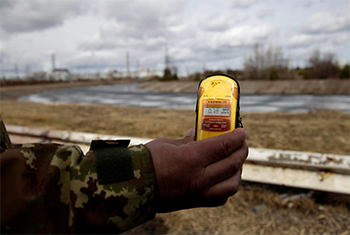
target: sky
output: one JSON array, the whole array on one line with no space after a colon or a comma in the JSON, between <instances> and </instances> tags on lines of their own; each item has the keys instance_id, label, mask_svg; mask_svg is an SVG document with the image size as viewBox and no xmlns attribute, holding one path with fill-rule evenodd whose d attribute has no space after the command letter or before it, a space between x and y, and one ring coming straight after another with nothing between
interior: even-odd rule
<instances>
[{"instance_id":1,"label":"sky","mask_svg":"<svg viewBox=\"0 0 350 235\"><path fill-rule=\"evenodd\" d=\"M145 67L156 72L165 68L165 55L167 50L171 64L178 68L179 75L185 75L206 69L211 70L242 69L244 62L253 52L254 45L258 43L267 48L281 48L284 56L290 60L290 67L305 67L313 51L320 50L321 54L334 53L337 61L342 65L350 62L350 0L186 0L44 0L0 0L0 77L8 77L15 76L15 66L21 75L41 71L50 71L52 67L51 56L55 55L55 68L67 68L73 73L102 73L112 70L127 71L126 54L129 54L130 71Z\"/></svg>"}]
</instances>

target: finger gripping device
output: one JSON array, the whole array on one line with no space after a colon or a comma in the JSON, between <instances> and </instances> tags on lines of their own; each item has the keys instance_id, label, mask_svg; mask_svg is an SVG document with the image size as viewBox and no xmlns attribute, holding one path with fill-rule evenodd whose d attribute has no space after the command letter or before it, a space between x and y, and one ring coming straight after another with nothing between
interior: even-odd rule
<instances>
[{"instance_id":1,"label":"finger gripping device","mask_svg":"<svg viewBox=\"0 0 350 235\"><path fill-rule=\"evenodd\" d=\"M235 78L221 74L214 74L206 77L200 81L198 88L196 108L196 127L195 140L200 140L220 135L224 133L230 132L236 128L243 127L241 118L239 113L240 107L239 108L240 89L239 85Z\"/></svg>"}]
</instances>

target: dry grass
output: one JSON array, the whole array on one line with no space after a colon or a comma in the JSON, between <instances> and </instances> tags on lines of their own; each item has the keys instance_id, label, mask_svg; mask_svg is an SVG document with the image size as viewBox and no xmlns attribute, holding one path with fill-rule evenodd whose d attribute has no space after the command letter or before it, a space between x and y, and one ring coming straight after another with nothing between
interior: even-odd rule
<instances>
[{"instance_id":1,"label":"dry grass","mask_svg":"<svg viewBox=\"0 0 350 235\"><path fill-rule=\"evenodd\" d=\"M199 208L164 214L158 214L155 219L129 231L125 234L292 234L350 234L349 196L292 189L249 183L244 183L236 195L229 200L224 206L215 208ZM119 135L155 138L159 137L180 138L184 136L190 128L194 126L195 118L195 112L187 110L173 110L127 107L119 107L108 105L47 105L9 100L0 100L0 111L5 124L20 125L38 128L90 132ZM323 111L305 114L269 113L242 113L244 127L248 132L248 142L251 147L296 150L350 155L350 115L338 112Z\"/></svg>"},{"instance_id":2,"label":"dry grass","mask_svg":"<svg viewBox=\"0 0 350 235\"><path fill-rule=\"evenodd\" d=\"M310 151L314 152L350 155L350 114L333 111L322 111L318 112L297 114L279 113L244 114L242 114L244 124L248 134L248 142L251 147L256 147L277 149L303 151Z\"/></svg>"},{"instance_id":3,"label":"dry grass","mask_svg":"<svg viewBox=\"0 0 350 235\"><path fill-rule=\"evenodd\" d=\"M140 137L151 138L163 137L174 138L180 138L186 135L188 130L195 125L195 112L188 110L175 110L133 107L120 107L109 105L79 105L75 104L63 105L46 105L29 102L1 101L0 106L1 114L6 124L19 125L47 129L65 130ZM350 155L350 115L346 113L325 111L311 113L299 114L277 113L242 113L243 123L248 133L248 142L251 147L306 151Z\"/></svg>"},{"instance_id":4,"label":"dry grass","mask_svg":"<svg viewBox=\"0 0 350 235\"><path fill-rule=\"evenodd\" d=\"M105 134L155 138L162 136L173 138L178 138L185 134L194 124L194 112L188 111L181 111L162 109L126 107L118 107L110 105L77 105L73 104L65 105L46 105L29 102L3 101L0 104L1 114L6 124L19 125L48 129L89 132Z\"/></svg>"},{"instance_id":5,"label":"dry grass","mask_svg":"<svg viewBox=\"0 0 350 235\"><path fill-rule=\"evenodd\" d=\"M345 203L338 202L334 204L318 202L318 198L326 196L315 193L312 195L307 191L289 191L290 189L272 187L245 183L241 187L237 194L228 201L225 206L214 208L199 208L174 212L166 214L158 214L155 219L130 231L126 232L125 234L220 234L226 235L235 234L324 234L349 234L350 230L349 217L349 211Z\"/></svg>"}]
</instances>

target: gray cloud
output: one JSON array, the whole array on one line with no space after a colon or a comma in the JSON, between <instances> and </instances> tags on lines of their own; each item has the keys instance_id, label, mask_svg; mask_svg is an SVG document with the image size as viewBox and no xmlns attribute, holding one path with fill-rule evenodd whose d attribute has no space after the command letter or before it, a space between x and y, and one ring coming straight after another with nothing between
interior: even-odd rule
<instances>
[{"instance_id":1,"label":"gray cloud","mask_svg":"<svg viewBox=\"0 0 350 235\"><path fill-rule=\"evenodd\" d=\"M216 31L220 32L225 31L229 29L233 18L235 18L235 16L232 16L228 14L216 13L214 14L212 14L206 17L200 22L198 24L204 29L210 31Z\"/></svg>"},{"instance_id":2,"label":"gray cloud","mask_svg":"<svg viewBox=\"0 0 350 235\"><path fill-rule=\"evenodd\" d=\"M239 7L246 8L251 6L258 2L260 0L236 0L234 4L234 7Z\"/></svg>"},{"instance_id":3,"label":"gray cloud","mask_svg":"<svg viewBox=\"0 0 350 235\"><path fill-rule=\"evenodd\" d=\"M78 50L87 50L98 51L107 50L122 49L126 50L130 49L147 50L152 50L163 47L167 44L167 39L160 35L146 35L134 37L130 36L134 33L138 34L137 33L137 29L129 31L125 30L120 30L119 28L111 27L106 29L100 30L95 36L81 42L78 46Z\"/></svg>"},{"instance_id":4,"label":"gray cloud","mask_svg":"<svg viewBox=\"0 0 350 235\"><path fill-rule=\"evenodd\" d=\"M0 1L0 8L4 9L13 7L14 6L16 2L14 1L6 0L2 0L4 1Z\"/></svg>"},{"instance_id":5,"label":"gray cloud","mask_svg":"<svg viewBox=\"0 0 350 235\"><path fill-rule=\"evenodd\" d=\"M69 66L70 68L80 70L92 69L93 70L97 69L98 70L102 70L109 67L118 67L123 63L125 63L125 61L121 61L119 60L115 57L106 57L91 55L82 55L78 57L74 57L69 60L68 59Z\"/></svg>"},{"instance_id":6,"label":"gray cloud","mask_svg":"<svg viewBox=\"0 0 350 235\"><path fill-rule=\"evenodd\" d=\"M143 0L66 0L42 1L36 0L0 1L0 18L1 23L0 60L2 67L10 71L16 62L21 69L32 63L33 73L36 69L50 69L51 64L49 60L51 53L56 53L57 65L82 71L103 70L109 68L120 70L125 69L126 52L130 52L130 64L135 67L138 60L140 65L155 69L163 69L164 63L165 47L169 48L171 62L181 70L193 71L202 69L203 63L209 69L229 67L240 68L245 55L251 51L255 43L285 47L294 61L301 61L313 48L325 48L329 51L336 51L340 57L348 61L350 57L345 52L348 46L349 17L346 10L326 2L308 1L313 6L308 8L302 3L291 1L266 1L251 0L225 1ZM345 0L337 0L336 2L349 6ZM329 10L328 14L324 9Z\"/></svg>"},{"instance_id":7,"label":"gray cloud","mask_svg":"<svg viewBox=\"0 0 350 235\"><path fill-rule=\"evenodd\" d=\"M310 17L305 23L304 27L303 28L303 32L313 34L322 33L326 33L342 31L350 29L350 18L349 14L345 15L335 15L329 12L319 12Z\"/></svg>"},{"instance_id":8,"label":"gray cloud","mask_svg":"<svg viewBox=\"0 0 350 235\"><path fill-rule=\"evenodd\" d=\"M36 0L24 1L26 0L15 1L3 0L1 4L0 12L1 18L0 26L4 31L9 33L22 32L26 32L45 29L51 27L57 26L63 23L68 18L73 17L81 13L85 9L87 8L88 2L80 1L52 1Z\"/></svg>"},{"instance_id":9,"label":"gray cloud","mask_svg":"<svg viewBox=\"0 0 350 235\"><path fill-rule=\"evenodd\" d=\"M3 65L3 64L6 60L7 58L8 60L9 56L7 53L3 52L0 51L0 64ZM0 66L0 70L3 70L4 69L3 66Z\"/></svg>"},{"instance_id":10,"label":"gray cloud","mask_svg":"<svg viewBox=\"0 0 350 235\"><path fill-rule=\"evenodd\" d=\"M171 38L173 34L171 28L179 23L177 20L182 13L183 7L182 1L173 0L171 1L122 1L103 1L105 7L101 7L99 14L112 21L110 25L104 28L102 28L92 37L83 41L78 45L78 49L83 50L106 50L122 48L126 50L130 48L135 49L140 49L148 51L164 48L168 41L168 38Z\"/></svg>"},{"instance_id":11,"label":"gray cloud","mask_svg":"<svg viewBox=\"0 0 350 235\"><path fill-rule=\"evenodd\" d=\"M259 10L256 14L257 17L261 19L262 19L273 16L273 10L269 9L261 9L263 10Z\"/></svg>"},{"instance_id":12,"label":"gray cloud","mask_svg":"<svg viewBox=\"0 0 350 235\"><path fill-rule=\"evenodd\" d=\"M325 39L324 37L314 36L316 35L304 34L296 34L291 37L287 43L288 43L288 46L293 47L305 47L311 45L309 44L313 44L324 41Z\"/></svg>"},{"instance_id":13,"label":"gray cloud","mask_svg":"<svg viewBox=\"0 0 350 235\"><path fill-rule=\"evenodd\" d=\"M270 25L266 24L267 25L249 26L244 26L234 27L227 31L222 34L218 35L214 38L213 44L214 42L216 46L235 46L252 45L256 43L257 42L262 42L266 39L272 34L273 30L273 29Z\"/></svg>"},{"instance_id":14,"label":"gray cloud","mask_svg":"<svg viewBox=\"0 0 350 235\"><path fill-rule=\"evenodd\" d=\"M138 1L123 0L119 1L108 1L105 7L103 14L107 17L116 20L123 29L123 35L128 36L141 38L148 37L152 37L162 35L164 36L167 32L167 28L173 24L172 19L175 16L182 13L183 9L183 0L153 1Z\"/></svg>"}]
</instances>

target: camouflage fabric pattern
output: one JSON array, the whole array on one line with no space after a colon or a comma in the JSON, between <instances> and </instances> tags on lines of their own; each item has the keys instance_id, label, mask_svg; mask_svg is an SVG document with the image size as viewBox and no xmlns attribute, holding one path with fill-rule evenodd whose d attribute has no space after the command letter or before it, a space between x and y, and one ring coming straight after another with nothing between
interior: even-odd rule
<instances>
[{"instance_id":1,"label":"camouflage fabric pattern","mask_svg":"<svg viewBox=\"0 0 350 235\"><path fill-rule=\"evenodd\" d=\"M27 144L23 145L16 145L0 154L1 166L1 223L2 233L119 233L154 218L155 214L156 181L151 157L147 148L142 145L129 147L134 167L134 178L123 182L101 185L97 181L98 176L95 169L95 159L93 151L88 152L85 157L79 147L72 145L44 144Z\"/></svg>"},{"instance_id":2,"label":"camouflage fabric pattern","mask_svg":"<svg viewBox=\"0 0 350 235\"><path fill-rule=\"evenodd\" d=\"M11 146L11 142L7 132L1 116L0 114L0 149L1 147L0 152L2 152L6 149L9 149Z\"/></svg>"}]
</instances>

